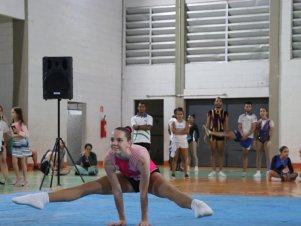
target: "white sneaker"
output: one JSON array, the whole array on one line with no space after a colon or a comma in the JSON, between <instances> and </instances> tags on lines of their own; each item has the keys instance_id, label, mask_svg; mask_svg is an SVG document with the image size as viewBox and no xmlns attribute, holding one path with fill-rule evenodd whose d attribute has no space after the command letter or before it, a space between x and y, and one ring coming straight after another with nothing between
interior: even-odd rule
<instances>
[{"instance_id":1,"label":"white sneaker","mask_svg":"<svg viewBox=\"0 0 301 226\"><path fill-rule=\"evenodd\" d=\"M219 177L228 177L226 175L223 171L219 171Z\"/></svg>"},{"instance_id":2,"label":"white sneaker","mask_svg":"<svg viewBox=\"0 0 301 226\"><path fill-rule=\"evenodd\" d=\"M195 172L198 172L199 168L198 170L198 166L195 166L194 169Z\"/></svg>"},{"instance_id":3,"label":"white sneaker","mask_svg":"<svg viewBox=\"0 0 301 226\"><path fill-rule=\"evenodd\" d=\"M211 171L208 175L208 177L216 177L216 171Z\"/></svg>"},{"instance_id":4,"label":"white sneaker","mask_svg":"<svg viewBox=\"0 0 301 226\"><path fill-rule=\"evenodd\" d=\"M212 133L211 132L204 124L203 126L204 130L207 136L208 136Z\"/></svg>"},{"instance_id":5,"label":"white sneaker","mask_svg":"<svg viewBox=\"0 0 301 226\"><path fill-rule=\"evenodd\" d=\"M194 212L195 217L198 218L202 217L211 216L213 214L213 210L204 202L196 199L194 199L191 204L191 208Z\"/></svg>"},{"instance_id":6,"label":"white sneaker","mask_svg":"<svg viewBox=\"0 0 301 226\"><path fill-rule=\"evenodd\" d=\"M248 176L247 175L247 173L246 172L242 172L241 176L244 177Z\"/></svg>"},{"instance_id":7,"label":"white sneaker","mask_svg":"<svg viewBox=\"0 0 301 226\"><path fill-rule=\"evenodd\" d=\"M261 173L258 169L256 173L256 174L253 175L254 178L261 178Z\"/></svg>"}]
</instances>

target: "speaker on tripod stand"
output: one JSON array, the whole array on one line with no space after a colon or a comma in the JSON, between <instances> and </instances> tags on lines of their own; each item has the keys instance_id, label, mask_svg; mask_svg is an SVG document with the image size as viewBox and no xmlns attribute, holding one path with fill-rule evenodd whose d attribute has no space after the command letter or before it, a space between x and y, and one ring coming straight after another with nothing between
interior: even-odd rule
<instances>
[{"instance_id":1,"label":"speaker on tripod stand","mask_svg":"<svg viewBox=\"0 0 301 226\"><path fill-rule=\"evenodd\" d=\"M43 97L45 100L50 99L67 99L71 100L73 97L73 74L72 61L72 57L44 57L43 60Z\"/></svg>"},{"instance_id":2,"label":"speaker on tripod stand","mask_svg":"<svg viewBox=\"0 0 301 226\"><path fill-rule=\"evenodd\" d=\"M73 78L72 57L43 57L43 97L45 100L52 99L58 99L58 133L52 152L50 156L51 161L54 153L54 157L53 162L55 166L57 161L57 183L60 187L60 164L61 166L60 154L59 154L61 150L60 143L62 144L64 149L72 162L75 169L80 176L83 183L85 182L77 167L70 153L63 140L60 136L60 103L61 99L67 99L71 100L73 97ZM45 179L46 173L44 173L43 178L40 185L40 191ZM50 186L51 188L54 174L54 170L52 170ZM48 167L45 172L48 172L50 167L53 167L48 163Z\"/></svg>"}]
</instances>

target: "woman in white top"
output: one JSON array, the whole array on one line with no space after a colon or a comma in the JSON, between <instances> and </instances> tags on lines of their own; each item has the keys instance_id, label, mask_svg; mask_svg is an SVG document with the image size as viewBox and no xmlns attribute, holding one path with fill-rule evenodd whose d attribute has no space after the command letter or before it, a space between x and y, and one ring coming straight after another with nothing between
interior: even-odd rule
<instances>
[{"instance_id":1,"label":"woman in white top","mask_svg":"<svg viewBox=\"0 0 301 226\"><path fill-rule=\"evenodd\" d=\"M188 171L188 146L187 135L189 132L189 125L184 119L184 113L183 108L178 108L177 111L176 115L176 119L172 124L172 128L173 138L177 149L173 160L172 167L172 177L175 177L175 173L177 161L179 157L180 152L181 154L182 160L184 167L185 178L189 178Z\"/></svg>"}]
</instances>

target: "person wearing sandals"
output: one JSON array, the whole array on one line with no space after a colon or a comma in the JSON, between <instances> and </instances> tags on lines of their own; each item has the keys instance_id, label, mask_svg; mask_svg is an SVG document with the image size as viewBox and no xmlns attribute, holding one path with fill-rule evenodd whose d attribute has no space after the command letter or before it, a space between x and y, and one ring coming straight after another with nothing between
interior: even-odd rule
<instances>
[{"instance_id":1,"label":"person wearing sandals","mask_svg":"<svg viewBox=\"0 0 301 226\"><path fill-rule=\"evenodd\" d=\"M26 158L32 155L32 153L29 147L28 141L29 133L26 125L24 121L23 116L22 109L19 107L14 107L11 111L12 122L10 126L10 128L12 139L12 158L13 168L16 175L16 178L12 185L20 185L25 186L28 184L27 177L27 165ZM18 159L21 159L21 163L23 176L23 180L20 176L18 161Z\"/></svg>"}]
</instances>

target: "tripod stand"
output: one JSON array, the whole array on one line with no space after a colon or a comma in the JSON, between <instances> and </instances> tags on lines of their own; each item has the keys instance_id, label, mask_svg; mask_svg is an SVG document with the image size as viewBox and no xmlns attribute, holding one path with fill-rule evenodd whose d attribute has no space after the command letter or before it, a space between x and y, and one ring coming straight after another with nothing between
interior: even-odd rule
<instances>
[{"instance_id":1,"label":"tripod stand","mask_svg":"<svg viewBox=\"0 0 301 226\"><path fill-rule=\"evenodd\" d=\"M57 168L57 185L60 186L60 177L61 157L61 153L63 153L66 151L74 166L76 171L80 177L83 183L85 182L76 165L70 153L63 140L60 136L60 103L61 99L58 99L58 136L57 136L55 144L51 152L49 163L47 166L42 179L39 190L41 190L42 187L46 176L51 168L52 168L50 186L51 189L52 185L54 173L54 169L52 169L56 166ZM53 162L53 167L51 163L51 162ZM53 156L54 154L54 158L53 160ZM57 167L56 164L56 162L57 163Z\"/></svg>"}]
</instances>

